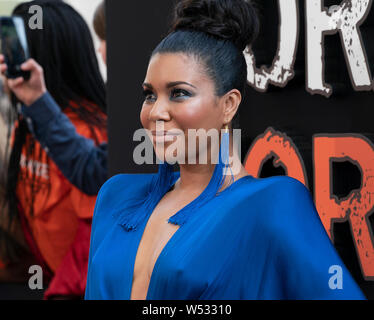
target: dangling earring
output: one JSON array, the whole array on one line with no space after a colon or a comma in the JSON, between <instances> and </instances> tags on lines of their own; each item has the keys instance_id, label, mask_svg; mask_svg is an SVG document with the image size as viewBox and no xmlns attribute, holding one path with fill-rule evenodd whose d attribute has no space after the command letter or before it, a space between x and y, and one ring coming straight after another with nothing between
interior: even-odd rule
<instances>
[{"instance_id":1,"label":"dangling earring","mask_svg":"<svg viewBox=\"0 0 374 320\"><path fill-rule=\"evenodd\" d=\"M221 157L223 166L223 180L226 175L228 175L228 170L230 170L231 174L231 181L233 177L232 171L230 165L230 147L229 149L230 143L230 136L228 124L226 124L223 131L221 141Z\"/></svg>"},{"instance_id":2,"label":"dangling earring","mask_svg":"<svg viewBox=\"0 0 374 320\"><path fill-rule=\"evenodd\" d=\"M228 166L229 162L229 145L230 137L228 125L226 124L223 131L221 141L221 156L222 162L225 167Z\"/></svg>"}]
</instances>

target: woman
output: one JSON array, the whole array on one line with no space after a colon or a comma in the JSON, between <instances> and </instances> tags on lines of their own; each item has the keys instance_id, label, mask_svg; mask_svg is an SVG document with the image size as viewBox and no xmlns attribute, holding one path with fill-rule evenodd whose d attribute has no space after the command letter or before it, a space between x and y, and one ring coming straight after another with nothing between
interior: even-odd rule
<instances>
[{"instance_id":1,"label":"woman","mask_svg":"<svg viewBox=\"0 0 374 320\"><path fill-rule=\"evenodd\" d=\"M43 73L36 62L32 60L22 66L23 70L30 72L32 76L34 85L29 85L29 82L14 86L11 83L10 88L14 92L18 99L24 103L28 101L27 105L21 109L23 115L31 121L34 128L34 135L40 144L49 150L49 155L67 179L76 187L88 195L97 195L100 188L107 179L107 141L103 142L99 145L95 145L95 142L78 134L70 120L61 110L54 99L48 92L44 92L44 77ZM93 22L95 30L100 40L99 53L106 64L106 39L105 12L104 1L98 7L95 13ZM7 67L4 63L4 57L0 54L0 71L4 73ZM40 117L41 113L48 114L48 117ZM56 119L53 122L44 120L51 118ZM43 134L46 131L55 133L48 135Z\"/></svg>"},{"instance_id":2,"label":"woman","mask_svg":"<svg viewBox=\"0 0 374 320\"><path fill-rule=\"evenodd\" d=\"M175 153L171 144L190 146L184 139L190 129L219 130L228 126L230 131L245 89L247 73L243 50L252 43L258 28L256 14L251 4L243 0L182 0L177 4L175 21L171 32L153 51L143 86L145 99L140 116L143 127L151 132L155 152L162 161L157 175L117 175L104 184L99 193L96 204L92 229L86 299L336 299L363 299L363 295L338 256L321 223L309 193L303 184L289 177L276 177L256 179L248 175L242 165L231 175L226 173L240 162L237 150L232 151L233 164L228 168L226 132L222 134L219 163L214 165L211 149L217 149L213 143L194 153L189 146L186 154L177 158L181 172L173 172L171 163ZM344 276L344 289L334 290L329 288L330 266L341 266ZM208 164L185 161L187 153L197 160L202 153L208 156ZM230 150L234 141L230 132Z\"/></svg>"},{"instance_id":3,"label":"woman","mask_svg":"<svg viewBox=\"0 0 374 320\"><path fill-rule=\"evenodd\" d=\"M59 134L54 124L60 120L51 113L40 110L39 117L43 122L51 124L44 131L31 125L24 116L20 115L15 129L7 185L7 197L9 208L9 221L19 218L30 249L38 263L42 266L44 275L49 277L51 281L45 295L46 298L79 298L83 296L85 287L91 221L96 197L85 195L68 181L49 156L48 149L41 145L34 137L36 130L38 135L50 136ZM37 80L34 72L28 82L21 79L9 80L9 85L17 96L23 90L29 93L38 86L39 99L49 101L52 96L65 115L69 118L78 134L95 141L96 145L107 140L105 90L104 83L100 74L92 39L88 26L77 12L64 2L48 1L32 1L17 6L13 13L28 21L30 5L39 5L43 11L43 30L26 29L32 59L26 62L26 69L37 68L39 76L44 70L45 84ZM23 110L32 104L35 97L27 94L22 97ZM6 261L8 265L12 265L12 260ZM12 253L12 247L7 252Z\"/></svg>"}]
</instances>

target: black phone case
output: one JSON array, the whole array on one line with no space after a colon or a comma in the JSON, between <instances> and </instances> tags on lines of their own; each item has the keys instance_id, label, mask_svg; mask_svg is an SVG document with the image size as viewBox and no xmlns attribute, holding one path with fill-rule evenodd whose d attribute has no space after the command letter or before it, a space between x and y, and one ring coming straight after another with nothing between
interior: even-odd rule
<instances>
[{"instance_id":1,"label":"black phone case","mask_svg":"<svg viewBox=\"0 0 374 320\"><path fill-rule=\"evenodd\" d=\"M16 64L11 64L7 52L2 52L3 56L4 54L5 62L8 67L7 71L5 72L5 76L10 79L14 79L19 77L23 77L26 81L29 80L30 76L30 72L21 70L21 64L26 61L29 57L28 48L26 47L27 48L22 48L24 51L25 58L22 63ZM11 17L0 17L0 40L2 43L2 51L4 51L3 47L5 47L4 43L5 43L4 35L1 29L4 23L8 23L9 25L9 19L11 19Z\"/></svg>"},{"instance_id":2,"label":"black phone case","mask_svg":"<svg viewBox=\"0 0 374 320\"><path fill-rule=\"evenodd\" d=\"M10 73L8 70L5 72L5 76L9 79L14 79L19 77L23 77L25 81L29 80L31 75L29 71L18 70L14 71L13 72L14 68Z\"/></svg>"}]
</instances>

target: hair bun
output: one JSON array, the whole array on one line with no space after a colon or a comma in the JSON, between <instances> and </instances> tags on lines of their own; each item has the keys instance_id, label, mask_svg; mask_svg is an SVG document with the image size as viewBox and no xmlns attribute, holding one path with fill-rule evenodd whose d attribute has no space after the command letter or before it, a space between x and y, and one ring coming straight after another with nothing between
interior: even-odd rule
<instances>
[{"instance_id":1,"label":"hair bun","mask_svg":"<svg viewBox=\"0 0 374 320\"><path fill-rule=\"evenodd\" d=\"M259 24L256 11L252 4L249 0L182 0L176 5L175 12L174 22L172 27L172 31L183 30L191 30L203 32L218 38L231 41L242 51L253 42L257 35L259 30Z\"/></svg>"}]
</instances>

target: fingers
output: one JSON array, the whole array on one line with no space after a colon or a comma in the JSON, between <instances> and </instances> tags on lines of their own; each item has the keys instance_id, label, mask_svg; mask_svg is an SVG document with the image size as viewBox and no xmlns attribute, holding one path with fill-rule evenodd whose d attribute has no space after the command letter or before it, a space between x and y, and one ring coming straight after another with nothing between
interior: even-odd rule
<instances>
[{"instance_id":1,"label":"fingers","mask_svg":"<svg viewBox=\"0 0 374 320\"><path fill-rule=\"evenodd\" d=\"M7 65L5 64L0 64L0 72L1 74L5 74L5 72L7 69Z\"/></svg>"},{"instance_id":2,"label":"fingers","mask_svg":"<svg viewBox=\"0 0 374 320\"><path fill-rule=\"evenodd\" d=\"M19 77L15 79L8 79L8 84L9 86L12 90L23 83L24 81L23 77Z\"/></svg>"},{"instance_id":3,"label":"fingers","mask_svg":"<svg viewBox=\"0 0 374 320\"><path fill-rule=\"evenodd\" d=\"M40 74L44 73L43 72L43 70L41 66L33 59L29 59L21 65L21 69L24 71L36 72ZM0 54L0 73L4 74L7 69L7 65L3 62L5 62L4 55Z\"/></svg>"},{"instance_id":4,"label":"fingers","mask_svg":"<svg viewBox=\"0 0 374 320\"><path fill-rule=\"evenodd\" d=\"M42 72L42 69L40 65L33 59L29 59L21 65L21 69L24 71L29 71L33 72L34 70L40 72L38 73Z\"/></svg>"},{"instance_id":5,"label":"fingers","mask_svg":"<svg viewBox=\"0 0 374 320\"><path fill-rule=\"evenodd\" d=\"M5 63L4 55L0 54L0 72L1 74L5 74L5 72L7 69L7 65Z\"/></svg>"}]
</instances>

